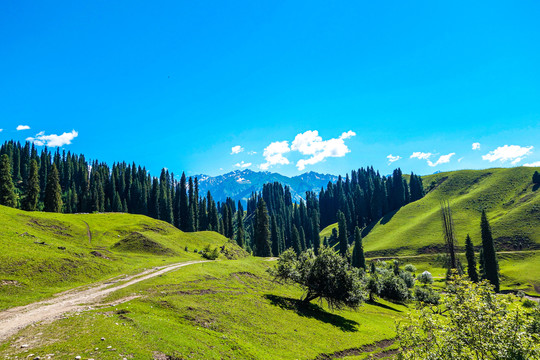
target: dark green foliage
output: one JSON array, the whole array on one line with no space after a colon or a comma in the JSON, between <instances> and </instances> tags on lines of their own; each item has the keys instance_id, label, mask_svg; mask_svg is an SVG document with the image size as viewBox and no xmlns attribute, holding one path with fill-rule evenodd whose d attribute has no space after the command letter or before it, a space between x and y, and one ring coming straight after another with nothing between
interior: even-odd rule
<instances>
[{"instance_id":1,"label":"dark green foliage","mask_svg":"<svg viewBox=\"0 0 540 360\"><path fill-rule=\"evenodd\" d=\"M485 271L485 278L495 287L495 292L499 292L500 286L499 274L498 267L498 262L490 226L485 212L483 209L481 217L481 234L482 238L483 258L483 263Z\"/></svg>"},{"instance_id":2,"label":"dark green foliage","mask_svg":"<svg viewBox=\"0 0 540 360\"><path fill-rule=\"evenodd\" d=\"M9 158L7 154L3 154L0 159L0 205L12 207L16 207L16 199L15 188L13 184L11 172L11 168Z\"/></svg>"},{"instance_id":3,"label":"dark green foliage","mask_svg":"<svg viewBox=\"0 0 540 360\"><path fill-rule=\"evenodd\" d=\"M39 198L40 191L39 182L39 178L37 161L33 158L30 162L30 167L27 180L26 181L26 187L25 196L22 205L23 210L32 211L36 210ZM73 192L71 197L73 197Z\"/></svg>"},{"instance_id":4,"label":"dark green foliage","mask_svg":"<svg viewBox=\"0 0 540 360\"><path fill-rule=\"evenodd\" d=\"M339 236L338 234L339 247L340 253L342 257L346 257L348 246L347 226L345 216L343 212L339 211L338 212L338 228Z\"/></svg>"},{"instance_id":5,"label":"dark green foliage","mask_svg":"<svg viewBox=\"0 0 540 360\"><path fill-rule=\"evenodd\" d=\"M240 208L237 212L236 221L237 222L236 239L237 244L242 248L244 247L245 239L245 233L243 221L243 211L240 211Z\"/></svg>"},{"instance_id":6,"label":"dark green foliage","mask_svg":"<svg viewBox=\"0 0 540 360\"><path fill-rule=\"evenodd\" d=\"M61 187L60 187L58 171L55 164L53 164L50 169L48 173L47 181L45 191L44 210L48 212L61 212L63 201L62 203Z\"/></svg>"},{"instance_id":7,"label":"dark green foliage","mask_svg":"<svg viewBox=\"0 0 540 360\"><path fill-rule=\"evenodd\" d=\"M277 226L276 218L272 214L271 219L271 242L272 252L274 256L279 256L280 252L281 254L280 247L279 230Z\"/></svg>"},{"instance_id":8,"label":"dark green foliage","mask_svg":"<svg viewBox=\"0 0 540 360\"><path fill-rule=\"evenodd\" d=\"M410 295L407 286L405 282L400 276L396 276L390 272L386 272L383 276L380 277L380 291L379 296L386 299L396 301L404 301L409 299Z\"/></svg>"},{"instance_id":9,"label":"dark green foliage","mask_svg":"<svg viewBox=\"0 0 540 360\"><path fill-rule=\"evenodd\" d=\"M352 266L359 268L366 269L366 265L363 246L362 241L361 230L357 227L355 228L354 239L355 237L354 243L354 247L352 255Z\"/></svg>"},{"instance_id":10,"label":"dark green foliage","mask_svg":"<svg viewBox=\"0 0 540 360\"><path fill-rule=\"evenodd\" d=\"M213 249L211 249L210 245L206 245L202 251L202 254L201 252L202 257L208 260L216 260L219 256L219 251L218 247L216 247Z\"/></svg>"},{"instance_id":11,"label":"dark green foliage","mask_svg":"<svg viewBox=\"0 0 540 360\"><path fill-rule=\"evenodd\" d=\"M466 257L468 266L467 271L469 279L474 282L478 282L479 279L478 276L476 265L476 261L475 257L474 248L470 237L468 233L467 235L466 240Z\"/></svg>"},{"instance_id":12,"label":"dark green foliage","mask_svg":"<svg viewBox=\"0 0 540 360\"><path fill-rule=\"evenodd\" d=\"M264 199L261 198L258 203L255 215L254 231L254 235L255 251L253 255L263 257L268 257L272 256L270 241L269 222L269 218L268 213Z\"/></svg>"},{"instance_id":13,"label":"dark green foliage","mask_svg":"<svg viewBox=\"0 0 540 360\"><path fill-rule=\"evenodd\" d=\"M274 275L276 280L296 284L302 287L305 291L303 302L308 303L318 298L326 300L330 308L334 308L339 309L345 307L356 308L365 300L365 293L359 273L351 268L345 259L335 253L332 249L326 248L322 248L317 257L311 249L298 255L291 249L287 250L280 256L277 266L269 272Z\"/></svg>"},{"instance_id":14,"label":"dark green foliage","mask_svg":"<svg viewBox=\"0 0 540 360\"><path fill-rule=\"evenodd\" d=\"M419 287L415 287L414 292L415 300L426 304L437 305L439 304L440 298L440 294L434 290L430 287L424 286L417 286Z\"/></svg>"},{"instance_id":15,"label":"dark green foliage","mask_svg":"<svg viewBox=\"0 0 540 360\"><path fill-rule=\"evenodd\" d=\"M301 251L300 237L299 233L296 227L296 226L293 225L292 234L292 247L296 254L300 254L302 250Z\"/></svg>"},{"instance_id":16,"label":"dark green foliage","mask_svg":"<svg viewBox=\"0 0 540 360\"><path fill-rule=\"evenodd\" d=\"M174 253L171 249L167 248L159 243L142 234L138 232L132 232L124 238L113 245L112 249L123 252L125 251L143 253L148 253L158 255L165 255Z\"/></svg>"},{"instance_id":17,"label":"dark green foliage","mask_svg":"<svg viewBox=\"0 0 540 360\"><path fill-rule=\"evenodd\" d=\"M535 184L540 184L540 173L538 171L534 171L536 172L533 174L532 181Z\"/></svg>"}]
</instances>

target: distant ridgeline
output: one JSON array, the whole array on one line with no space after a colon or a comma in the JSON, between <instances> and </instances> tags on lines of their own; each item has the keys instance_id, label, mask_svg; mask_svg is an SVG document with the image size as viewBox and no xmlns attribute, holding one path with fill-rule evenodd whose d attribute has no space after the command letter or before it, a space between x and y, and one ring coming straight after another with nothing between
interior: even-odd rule
<instances>
[{"instance_id":1,"label":"distant ridgeline","mask_svg":"<svg viewBox=\"0 0 540 360\"><path fill-rule=\"evenodd\" d=\"M337 211L344 212L350 234L357 226L361 228L408 203L420 199L424 194L421 177L411 174L409 182L404 179L400 169L395 169L392 176L384 177L370 168L353 171L343 180L340 176L335 184L331 182L317 194L312 191L306 192L306 201L293 202L289 187L276 182L263 185L262 191L253 192L247 203L247 212L243 208L241 202L228 198L223 203L214 201L210 192L200 195L197 178L187 178L183 173L179 182L164 168L159 177L152 177L145 168L134 164L116 163L110 168L107 164L96 161L89 163L84 156L58 150L51 152L45 147L39 152L33 144L8 141L0 147L0 204L32 211L37 210L68 213L89 212L124 212L145 215L171 223L183 231L217 231L262 256L276 255L298 243L302 249L319 245L319 230L337 221Z\"/></svg>"}]
</instances>

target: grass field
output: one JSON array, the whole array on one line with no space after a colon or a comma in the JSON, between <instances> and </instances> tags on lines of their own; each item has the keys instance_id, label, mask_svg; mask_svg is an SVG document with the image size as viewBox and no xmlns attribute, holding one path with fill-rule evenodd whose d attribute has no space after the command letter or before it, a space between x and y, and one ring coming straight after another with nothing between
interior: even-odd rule
<instances>
[{"instance_id":1,"label":"grass field","mask_svg":"<svg viewBox=\"0 0 540 360\"><path fill-rule=\"evenodd\" d=\"M540 190L532 184L532 178L535 168L518 167L513 168L478 170L464 170L427 176L423 177L425 189L433 188L423 199L413 202L382 218L364 238L364 248L374 255L394 254L405 255L434 252L442 247L442 230L440 218L440 200L448 200L452 209L459 247L463 248L466 235L470 234L474 244L479 247L480 243L480 216L482 209L486 210L497 246L501 250L540 249Z\"/></svg>"},{"instance_id":2,"label":"grass field","mask_svg":"<svg viewBox=\"0 0 540 360\"><path fill-rule=\"evenodd\" d=\"M200 255L192 251L202 249L206 245L221 246L228 241L225 237L213 232L206 232L190 234L182 232L169 224L139 215L114 213L102 214L77 214L73 215L36 212L25 212L0 205L0 309L24 304L38 300L64 290L110 277L158 265L193 259L200 259ZM127 238L136 239L125 246L113 246ZM143 242L149 246L140 246ZM91 234L90 240L88 228Z\"/></svg>"},{"instance_id":3,"label":"grass field","mask_svg":"<svg viewBox=\"0 0 540 360\"><path fill-rule=\"evenodd\" d=\"M328 311L326 305L312 304L306 308L298 307L298 300L302 294L298 288L274 283L265 270L276 263L250 257L241 260L221 261L192 265L114 293L110 301L135 294L141 297L118 306L76 314L38 328L29 327L0 348L0 357L26 357L30 353L43 357L53 353L55 358L73 358L78 355L84 358L107 359L129 358L150 359L160 354L175 359L185 358L206 359L313 359L320 355L349 349L350 358L362 359L367 357L367 352L379 352L392 342L377 342L395 337L395 322L404 319L409 308L383 301L375 305L365 304L356 311ZM373 342L377 345L355 351L351 350ZM29 344L29 348L20 348L22 343Z\"/></svg>"}]
</instances>

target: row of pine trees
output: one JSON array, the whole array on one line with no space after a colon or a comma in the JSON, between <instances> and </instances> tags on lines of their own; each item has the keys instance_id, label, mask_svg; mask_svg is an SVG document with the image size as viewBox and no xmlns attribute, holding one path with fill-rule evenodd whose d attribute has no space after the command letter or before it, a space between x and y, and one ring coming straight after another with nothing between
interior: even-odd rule
<instances>
[{"instance_id":1,"label":"row of pine trees","mask_svg":"<svg viewBox=\"0 0 540 360\"><path fill-rule=\"evenodd\" d=\"M210 192L199 194L198 179L181 175L180 180L163 168L159 177L154 177L144 168L135 164L115 163L110 167L104 163L96 161L87 161L84 156L58 150L52 152L45 148L39 151L33 144L9 141L0 146L0 204L31 211L36 210L70 213L111 212L123 212L145 215L171 223L183 231L217 231L259 256L277 256L290 247L299 253L309 248L317 250L321 243L319 232L324 227L339 220L345 221L348 229L362 228L385 214L422 197L424 193L421 177L411 174L409 183L404 179L400 169L396 169L391 176L382 176L371 168L355 170L344 178L339 177L335 184L330 182L319 193L307 192L305 202L293 203L290 188L279 183L265 184L260 192L251 194L245 212L242 202L228 198L223 202L215 201ZM346 233L347 242L353 237L353 233Z\"/></svg>"}]
</instances>

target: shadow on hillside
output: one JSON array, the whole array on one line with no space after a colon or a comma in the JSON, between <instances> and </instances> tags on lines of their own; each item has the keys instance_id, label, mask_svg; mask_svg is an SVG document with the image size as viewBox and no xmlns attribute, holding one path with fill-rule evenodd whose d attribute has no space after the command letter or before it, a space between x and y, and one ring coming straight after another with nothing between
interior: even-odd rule
<instances>
[{"instance_id":1,"label":"shadow on hillside","mask_svg":"<svg viewBox=\"0 0 540 360\"><path fill-rule=\"evenodd\" d=\"M380 303L376 301L366 301L366 303L371 305L380 307L385 309L390 310L397 312L402 312L401 310L397 309L385 304Z\"/></svg>"},{"instance_id":2,"label":"shadow on hillside","mask_svg":"<svg viewBox=\"0 0 540 360\"><path fill-rule=\"evenodd\" d=\"M318 305L310 303L305 305L301 300L285 297L270 294L266 294L265 297L270 300L271 304L280 307L281 309L294 311L301 316L315 319L332 325L341 329L342 331L353 332L357 331L357 327L358 323L355 321L347 319L339 315L333 314L328 312Z\"/></svg>"},{"instance_id":3,"label":"shadow on hillside","mask_svg":"<svg viewBox=\"0 0 540 360\"><path fill-rule=\"evenodd\" d=\"M389 222L393 217L399 210L399 209L392 211L386 214L381 218L380 223L383 225Z\"/></svg>"},{"instance_id":4,"label":"shadow on hillside","mask_svg":"<svg viewBox=\"0 0 540 360\"><path fill-rule=\"evenodd\" d=\"M540 187L540 184L535 184L532 189L533 191L537 191Z\"/></svg>"}]
</instances>

